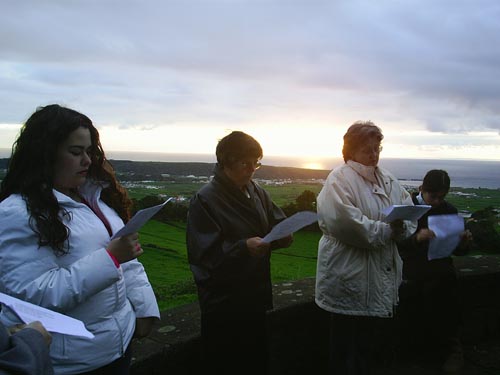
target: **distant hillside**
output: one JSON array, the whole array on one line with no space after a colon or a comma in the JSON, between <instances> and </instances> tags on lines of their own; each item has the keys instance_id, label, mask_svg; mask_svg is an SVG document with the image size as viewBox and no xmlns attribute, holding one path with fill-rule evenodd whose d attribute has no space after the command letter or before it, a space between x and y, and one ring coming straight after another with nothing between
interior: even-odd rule
<instances>
[{"instance_id":1,"label":"distant hillside","mask_svg":"<svg viewBox=\"0 0 500 375\"><path fill-rule=\"evenodd\" d=\"M155 180L161 178L162 175L181 176L186 176L190 175L199 176L207 176L213 175L214 163L190 162L146 162L140 161L110 160L118 175L127 175L134 179L150 179ZM263 165L255 174L255 178L266 179L291 179L295 180L304 179L325 179L329 172L328 170L317 170L288 167L279 167Z\"/></svg>"},{"instance_id":2,"label":"distant hillside","mask_svg":"<svg viewBox=\"0 0 500 375\"><path fill-rule=\"evenodd\" d=\"M256 171L255 176L256 178L265 179L287 179L298 180L302 179L306 180L311 179L326 179L330 171L331 170L322 170L308 169L292 167L283 167L267 166L263 165L260 169Z\"/></svg>"},{"instance_id":3,"label":"distant hillside","mask_svg":"<svg viewBox=\"0 0 500 375\"><path fill-rule=\"evenodd\" d=\"M121 160L110 160L114 168L121 180L158 180L163 179L167 174L173 177L180 176L187 176L191 175L198 176L209 176L213 175L214 163L192 162L152 162ZM263 165L255 174L255 178L264 179L287 179L296 180L325 179L330 171L326 170L318 170L289 167L279 167ZM0 158L0 169L7 168L8 158Z\"/></svg>"},{"instance_id":4,"label":"distant hillside","mask_svg":"<svg viewBox=\"0 0 500 375\"><path fill-rule=\"evenodd\" d=\"M158 179L162 177L162 175L181 176L195 175L196 176L209 176L212 174L213 164L209 163L187 162L159 162L139 161L117 160L109 160L118 174L122 175L126 174L132 176L142 176L146 179Z\"/></svg>"}]
</instances>

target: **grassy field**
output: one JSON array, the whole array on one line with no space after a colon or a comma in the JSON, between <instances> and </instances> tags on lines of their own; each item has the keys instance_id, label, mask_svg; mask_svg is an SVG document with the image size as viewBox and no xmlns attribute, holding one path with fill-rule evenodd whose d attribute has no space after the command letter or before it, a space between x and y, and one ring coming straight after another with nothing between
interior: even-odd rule
<instances>
[{"instance_id":1,"label":"grassy field","mask_svg":"<svg viewBox=\"0 0 500 375\"><path fill-rule=\"evenodd\" d=\"M187 260L187 253L185 243L185 224L181 223L166 224L151 220L140 230L140 239L142 247L145 251L140 260L144 266L157 296L159 305L161 310L178 305L196 301L196 290ZM285 250L278 250L273 253L271 262L273 282L279 282L315 276L317 244L320 237L320 233L300 232L295 236L295 240L291 247Z\"/></svg>"},{"instance_id":2,"label":"grassy field","mask_svg":"<svg viewBox=\"0 0 500 375\"><path fill-rule=\"evenodd\" d=\"M185 224L166 224L151 220L140 230L140 241L145 253L139 258L147 272L148 276L157 296L158 302L161 310L196 300L196 289L193 282L191 272L187 260L187 255L185 243Z\"/></svg>"},{"instance_id":3,"label":"grassy field","mask_svg":"<svg viewBox=\"0 0 500 375\"><path fill-rule=\"evenodd\" d=\"M294 202L297 197L305 190L309 190L317 194L321 191L322 185L317 183L312 183L308 184L295 184L273 185L263 185L264 189L269 192L273 200L277 205L281 207L291 202Z\"/></svg>"},{"instance_id":4,"label":"grassy field","mask_svg":"<svg viewBox=\"0 0 500 375\"><path fill-rule=\"evenodd\" d=\"M146 253L139 259L144 265L158 298L160 309L165 309L197 300L196 290L188 264L185 242L185 223L173 223L167 224L152 220L143 227L140 232L140 241ZM294 235L294 242L290 248L277 250L273 253L271 262L273 283L315 276L316 264L317 245L320 237L320 233L301 231ZM472 212L490 206L500 208L500 190L478 189L452 189L447 199L460 209ZM202 184L174 184L156 183L155 189L142 187L128 188L132 197L139 198L153 194L164 194L170 196L184 195L189 197L197 191ZM305 190L310 190L316 193L321 189L321 185L303 184L288 184L277 186L265 186L276 203L281 206L292 201Z\"/></svg>"},{"instance_id":5,"label":"grassy field","mask_svg":"<svg viewBox=\"0 0 500 375\"><path fill-rule=\"evenodd\" d=\"M464 210L472 212L491 206L500 209L500 189L492 190L494 189L474 189L452 188L446 199L454 205L460 210Z\"/></svg>"},{"instance_id":6,"label":"grassy field","mask_svg":"<svg viewBox=\"0 0 500 375\"><path fill-rule=\"evenodd\" d=\"M460 210L464 210L472 212L490 206L500 208L500 189L483 189L461 188L452 188L446 198ZM195 194L203 184L202 182L180 183L152 181L146 182L136 183L127 187L129 193L132 198L139 199L149 195L162 194L168 196L183 196L188 198ZM290 183L292 184L274 185L262 185L271 195L275 203L279 206L283 206L295 200L303 191L308 190L318 194L322 187L322 185L315 183Z\"/></svg>"},{"instance_id":7,"label":"grassy field","mask_svg":"<svg viewBox=\"0 0 500 375\"><path fill-rule=\"evenodd\" d=\"M181 196L190 197L196 193L205 183L178 183L170 182L152 181L148 182L126 183L125 185L131 198L140 199L149 195L162 194L168 196Z\"/></svg>"}]
</instances>

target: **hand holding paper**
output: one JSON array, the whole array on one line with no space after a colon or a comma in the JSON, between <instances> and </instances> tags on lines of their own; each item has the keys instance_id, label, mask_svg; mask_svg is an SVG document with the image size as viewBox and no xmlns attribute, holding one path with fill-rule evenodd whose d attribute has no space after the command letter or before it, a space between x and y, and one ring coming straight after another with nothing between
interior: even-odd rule
<instances>
[{"instance_id":1,"label":"hand holding paper","mask_svg":"<svg viewBox=\"0 0 500 375\"><path fill-rule=\"evenodd\" d=\"M455 214L456 215L433 215L428 217L428 228L434 232L435 236L429 241L428 258L429 260L443 258L451 256L458 245L460 241L460 236L464 229L464 222L463 218Z\"/></svg>"},{"instance_id":2,"label":"hand holding paper","mask_svg":"<svg viewBox=\"0 0 500 375\"><path fill-rule=\"evenodd\" d=\"M30 323L34 321L40 321L47 331L90 338L94 338L94 335L86 329L82 321L70 317L21 300L2 293L0 293L0 302L11 309L24 323Z\"/></svg>"},{"instance_id":3,"label":"hand holding paper","mask_svg":"<svg viewBox=\"0 0 500 375\"><path fill-rule=\"evenodd\" d=\"M306 226L311 224L317 221L317 215L315 212L307 211L302 211L295 214L284 220L275 226L262 240L263 242L270 243L275 240L283 238Z\"/></svg>"}]
</instances>

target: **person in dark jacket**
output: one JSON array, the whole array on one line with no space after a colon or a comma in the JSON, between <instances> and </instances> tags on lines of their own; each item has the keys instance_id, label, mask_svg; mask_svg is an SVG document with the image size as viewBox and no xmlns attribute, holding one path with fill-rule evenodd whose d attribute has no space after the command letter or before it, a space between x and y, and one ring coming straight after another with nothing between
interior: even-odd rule
<instances>
[{"instance_id":1,"label":"person in dark jacket","mask_svg":"<svg viewBox=\"0 0 500 375\"><path fill-rule=\"evenodd\" d=\"M36 321L26 325L14 326L9 329L0 322L0 375L14 374L37 375L51 375L54 373L49 354L49 346L51 342L51 335L40 322Z\"/></svg>"},{"instance_id":2,"label":"person in dark jacket","mask_svg":"<svg viewBox=\"0 0 500 375\"><path fill-rule=\"evenodd\" d=\"M292 241L292 235L268 244L261 239L279 222L285 219L285 214L272 201L268 193L252 180L255 170L260 167L263 154L260 144L249 135L239 131L234 131L220 140L216 149L217 162L212 180L197 192L190 202L187 227L187 242L188 258L198 290L201 318L202 357L209 373L232 374L266 374L268 359L266 329L266 311L272 308L272 288L270 274L270 250L289 246Z\"/></svg>"},{"instance_id":3,"label":"person in dark jacket","mask_svg":"<svg viewBox=\"0 0 500 375\"><path fill-rule=\"evenodd\" d=\"M435 359L443 362L442 369L446 372L458 371L463 365L463 357L459 337L460 315L460 306L456 271L451 256L437 259L428 260L429 241L435 237L435 233L428 228L428 216L458 214L458 210L451 204L444 199L450 188L450 178L445 170L430 170L425 176L418 192L412 193L412 198L415 205L430 205L431 209L419 219L417 231L409 238L397 244L403 261L403 282L400 288L400 303L399 310L402 323L402 341L410 342L410 346L413 351L422 349ZM461 234L461 240L454 251L453 255L464 255L467 251L473 235L467 230Z\"/></svg>"}]
</instances>

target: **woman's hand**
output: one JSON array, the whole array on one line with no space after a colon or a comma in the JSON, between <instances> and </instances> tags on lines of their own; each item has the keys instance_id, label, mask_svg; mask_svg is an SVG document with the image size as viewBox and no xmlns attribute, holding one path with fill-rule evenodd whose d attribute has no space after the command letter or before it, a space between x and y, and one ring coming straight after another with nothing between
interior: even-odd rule
<instances>
[{"instance_id":1,"label":"woman's hand","mask_svg":"<svg viewBox=\"0 0 500 375\"><path fill-rule=\"evenodd\" d=\"M471 231L468 229L461 233L460 238L462 243L467 244L473 240L473 236Z\"/></svg>"},{"instance_id":2,"label":"woman's hand","mask_svg":"<svg viewBox=\"0 0 500 375\"><path fill-rule=\"evenodd\" d=\"M143 318L136 318L136 325L134 333L133 338L139 338L137 339L143 338L147 336L151 333L153 327L154 321L157 319L154 317L147 317Z\"/></svg>"},{"instance_id":3,"label":"woman's hand","mask_svg":"<svg viewBox=\"0 0 500 375\"><path fill-rule=\"evenodd\" d=\"M415 238L418 243L425 241L427 241L435 237L435 233L431 230L427 228L423 228L425 229L421 229L416 233Z\"/></svg>"},{"instance_id":4,"label":"woman's hand","mask_svg":"<svg viewBox=\"0 0 500 375\"><path fill-rule=\"evenodd\" d=\"M138 239L138 233L134 233L129 235L116 238L112 240L109 244L107 248L108 252L114 256L120 264L127 262L136 258L143 254L143 250L140 245Z\"/></svg>"},{"instance_id":5,"label":"woman's hand","mask_svg":"<svg viewBox=\"0 0 500 375\"><path fill-rule=\"evenodd\" d=\"M51 335L45 328L40 321L33 321L32 323L26 324L23 323L19 324L9 327L8 331L12 335L24 329L30 328L35 330L39 332L43 337L47 346L50 346L52 340L52 336Z\"/></svg>"},{"instance_id":6,"label":"woman's hand","mask_svg":"<svg viewBox=\"0 0 500 375\"><path fill-rule=\"evenodd\" d=\"M396 241L399 240L403 239L404 236L406 231L406 225L403 220L399 219L391 222L390 221L390 226L392 231L391 238Z\"/></svg>"},{"instance_id":7,"label":"woman's hand","mask_svg":"<svg viewBox=\"0 0 500 375\"><path fill-rule=\"evenodd\" d=\"M470 249L472 245L473 237L473 236L470 230L464 230L460 235L460 242L454 252L455 255L465 255Z\"/></svg>"},{"instance_id":8,"label":"woman's hand","mask_svg":"<svg viewBox=\"0 0 500 375\"><path fill-rule=\"evenodd\" d=\"M250 255L256 257L260 257L264 256L268 254L270 250L270 244L265 242L263 242L261 237L254 237L246 239L246 243Z\"/></svg>"}]
</instances>

